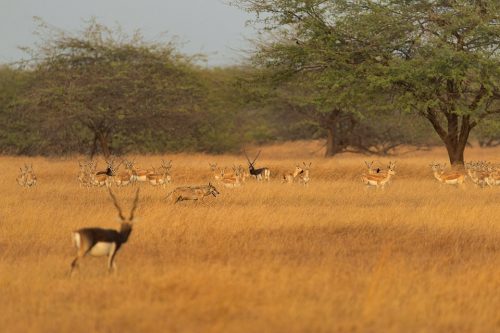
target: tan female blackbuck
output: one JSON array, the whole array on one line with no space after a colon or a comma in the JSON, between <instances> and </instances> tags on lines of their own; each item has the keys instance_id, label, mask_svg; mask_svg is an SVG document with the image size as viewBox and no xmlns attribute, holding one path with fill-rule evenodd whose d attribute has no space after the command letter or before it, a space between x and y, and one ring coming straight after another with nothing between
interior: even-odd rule
<instances>
[{"instance_id":1,"label":"tan female blackbuck","mask_svg":"<svg viewBox=\"0 0 500 333\"><path fill-rule=\"evenodd\" d=\"M362 174L362 180L365 185L370 186L374 186L384 188L386 184L390 181L391 176L396 174L395 170L396 163L391 161L389 164L387 171L378 171L378 169L376 173L370 173L370 171L366 174ZM371 169L371 163L368 167L368 163L367 165L369 170Z\"/></svg>"},{"instance_id":2,"label":"tan female blackbuck","mask_svg":"<svg viewBox=\"0 0 500 333\"><path fill-rule=\"evenodd\" d=\"M452 171L454 170L445 171L445 165L441 165L436 162L432 162L430 166L433 172L435 178L439 181L444 184L451 185L460 185L464 183L465 178L465 174L460 171Z\"/></svg>"},{"instance_id":3,"label":"tan female blackbuck","mask_svg":"<svg viewBox=\"0 0 500 333\"><path fill-rule=\"evenodd\" d=\"M121 226L119 230L98 228L85 228L74 231L72 235L74 244L77 249L77 254L71 264L70 276L73 272L74 268L78 266L78 261L88 254L92 256L108 256L108 272L116 268L114 260L117 253L124 243L126 243L132 231L135 210L136 210L139 198L139 189L137 190L129 218L124 216L121 208L110 188L108 189L114 205L118 211L118 215L121 221Z\"/></svg>"}]
</instances>

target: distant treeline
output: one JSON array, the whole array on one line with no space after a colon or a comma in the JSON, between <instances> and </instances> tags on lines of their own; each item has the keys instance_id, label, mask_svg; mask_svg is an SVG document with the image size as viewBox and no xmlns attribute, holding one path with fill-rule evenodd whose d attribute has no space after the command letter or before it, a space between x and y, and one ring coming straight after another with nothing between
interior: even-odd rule
<instances>
[{"instance_id":1,"label":"distant treeline","mask_svg":"<svg viewBox=\"0 0 500 333\"><path fill-rule=\"evenodd\" d=\"M399 145L408 144L420 147L441 143L446 146L452 163L462 163L464 150L472 132L482 145L497 145L500 141L498 114L500 72L498 46L500 35L498 2L492 1L426 3L394 0L390 5L378 1L352 2L240 0L233 3L256 14L257 20L273 37L256 43L254 53L246 63L234 67L207 68L200 65L202 56L188 56L179 52L175 42L146 42L140 34L126 35L119 29L111 29L91 19L80 34L71 34L51 28L39 21L40 41L36 47L26 50L26 61L0 67L0 152L5 154L56 155L76 153L88 154L165 153L184 151L218 153L239 151L245 143L262 144L279 140L325 139L327 157L346 151L387 154Z\"/></svg>"}]
</instances>

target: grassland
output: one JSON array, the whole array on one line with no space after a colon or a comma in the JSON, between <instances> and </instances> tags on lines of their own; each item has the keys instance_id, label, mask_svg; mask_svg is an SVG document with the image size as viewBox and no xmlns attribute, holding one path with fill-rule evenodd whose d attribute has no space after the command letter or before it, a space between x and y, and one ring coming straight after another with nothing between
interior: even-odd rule
<instances>
[{"instance_id":1,"label":"grassland","mask_svg":"<svg viewBox=\"0 0 500 333\"><path fill-rule=\"evenodd\" d=\"M184 202L173 206L164 198L169 190L143 186L137 215L139 219L130 240L117 256L118 272L108 275L104 258L86 258L74 278L68 279L69 266L75 252L70 239L70 231L85 226L118 227L116 212L105 190L80 188L76 179L78 169L76 159L58 159L1 157L0 252L0 331L7 332L489 332L500 331L500 188L480 189L469 183L462 189L438 184L427 165L434 159L445 162L444 151L408 153L397 157L397 174L386 190L368 190L361 184L359 174L364 171L364 157L348 155L326 160L306 153L315 149L305 144L264 149L257 165L267 164L275 174L304 160L313 161L309 187L282 184L275 180L268 184L249 183L238 189L219 188L221 195L201 203ZM210 176L208 161L216 161L223 165L246 162L239 156L174 155L172 174L175 185L204 183ZM22 189L14 182L19 167L23 162L32 162L39 180L35 189ZM467 152L468 159L486 159L500 163L500 150L473 149ZM124 206L130 206L134 188L114 189ZM159 163L160 156L135 157L145 167Z\"/></svg>"}]
</instances>

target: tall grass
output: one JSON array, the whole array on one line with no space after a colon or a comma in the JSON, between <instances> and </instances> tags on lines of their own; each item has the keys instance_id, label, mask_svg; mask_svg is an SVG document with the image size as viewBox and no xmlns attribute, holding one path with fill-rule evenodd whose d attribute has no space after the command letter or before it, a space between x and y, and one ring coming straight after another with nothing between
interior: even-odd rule
<instances>
[{"instance_id":1,"label":"tall grass","mask_svg":"<svg viewBox=\"0 0 500 333\"><path fill-rule=\"evenodd\" d=\"M79 188L76 177L78 169L76 160L0 157L2 196L0 210L0 330L7 332L294 332L491 332L500 330L500 224L500 188L477 188L469 182L464 188L441 185L434 179L428 165L434 159L445 162L443 150L405 154L397 157L397 174L386 190L366 189L359 180L364 168L363 157L348 155L326 160L309 154L312 148L304 143L299 147L270 147L263 150L256 167L268 165L274 174L292 169L297 162L312 161L310 186L280 184L276 177L269 183L249 182L239 189L218 188L222 195L200 203L184 202L173 206L165 196L175 185L164 189L142 185L136 225L129 241L117 255L117 274L106 273L106 259L86 258L73 278L68 277L70 263L75 253L70 238L71 230L88 226L118 228L117 215L105 188ZM205 184L210 177L209 160L228 166L246 161L240 156L172 155L174 185ZM18 169L25 162L32 162L39 181L36 188L22 189L14 182ZM499 162L499 149L468 151L469 159L486 159ZM114 190L124 209L129 209L134 192L133 186ZM159 164L161 156L135 156L142 167ZM389 160L377 158L382 165Z\"/></svg>"}]
</instances>

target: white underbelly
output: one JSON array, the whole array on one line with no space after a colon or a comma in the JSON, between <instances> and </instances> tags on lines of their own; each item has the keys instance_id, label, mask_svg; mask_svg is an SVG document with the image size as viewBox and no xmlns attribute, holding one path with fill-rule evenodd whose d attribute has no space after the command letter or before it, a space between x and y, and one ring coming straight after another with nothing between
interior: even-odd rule
<instances>
[{"instance_id":1,"label":"white underbelly","mask_svg":"<svg viewBox=\"0 0 500 333\"><path fill-rule=\"evenodd\" d=\"M79 232L74 232L72 233L73 237L73 243L77 249L79 249L81 245L81 241L80 234Z\"/></svg>"},{"instance_id":2,"label":"white underbelly","mask_svg":"<svg viewBox=\"0 0 500 333\"><path fill-rule=\"evenodd\" d=\"M149 181L151 185L155 186L159 185L163 185L165 183L163 179L150 179Z\"/></svg>"},{"instance_id":3,"label":"white underbelly","mask_svg":"<svg viewBox=\"0 0 500 333\"><path fill-rule=\"evenodd\" d=\"M105 256L110 254L114 251L116 246L115 243L101 242L97 242L92 248L89 253L90 255L95 256Z\"/></svg>"},{"instance_id":4,"label":"white underbelly","mask_svg":"<svg viewBox=\"0 0 500 333\"><path fill-rule=\"evenodd\" d=\"M142 175L140 176L136 176L136 181L144 182L148 181L147 176L148 175Z\"/></svg>"},{"instance_id":5,"label":"white underbelly","mask_svg":"<svg viewBox=\"0 0 500 333\"><path fill-rule=\"evenodd\" d=\"M238 182L225 182L223 183L225 187L230 188L240 187L241 184Z\"/></svg>"}]
</instances>

